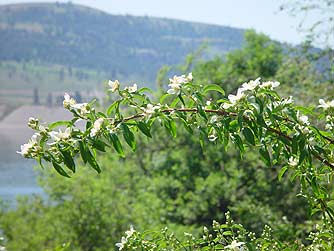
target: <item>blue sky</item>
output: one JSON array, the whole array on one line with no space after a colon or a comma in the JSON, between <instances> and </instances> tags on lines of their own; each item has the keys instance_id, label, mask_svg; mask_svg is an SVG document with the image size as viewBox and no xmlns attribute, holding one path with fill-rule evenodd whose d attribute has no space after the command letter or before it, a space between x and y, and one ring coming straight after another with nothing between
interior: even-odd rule
<instances>
[{"instance_id":1,"label":"blue sky","mask_svg":"<svg viewBox=\"0 0 334 251\"><path fill-rule=\"evenodd\" d=\"M165 17L193 21L216 24L242 28L253 28L270 36L271 38L290 43L297 44L303 40L303 35L297 32L297 27L301 19L292 17L285 13L279 11L280 5L287 2L287 0L195 0L73 0L72 3L81 4L100 9L113 14L121 14L144 15L160 17ZM0 4L27 2L31 2L31 0L0 0ZM45 0L45 2L54 2L56 1ZM61 0L57 2L69 2Z\"/></svg>"}]
</instances>

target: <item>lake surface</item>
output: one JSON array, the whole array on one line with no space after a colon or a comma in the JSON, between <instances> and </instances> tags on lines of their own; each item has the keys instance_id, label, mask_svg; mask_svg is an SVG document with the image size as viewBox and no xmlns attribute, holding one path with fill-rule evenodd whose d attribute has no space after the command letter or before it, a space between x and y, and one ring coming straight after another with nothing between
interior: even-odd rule
<instances>
[{"instance_id":1,"label":"lake surface","mask_svg":"<svg viewBox=\"0 0 334 251\"><path fill-rule=\"evenodd\" d=\"M37 166L37 161L25 159L15 152L20 149L20 145L27 142L33 133L33 131L26 125L29 117L43 118L43 121L49 122L66 119L70 119L70 113L62 108L48 108L41 106L22 106L0 121L0 197L3 201L7 201L11 205L15 204L15 198L20 195L42 194L43 190L38 185L36 181L37 173L33 166Z\"/></svg>"},{"instance_id":2,"label":"lake surface","mask_svg":"<svg viewBox=\"0 0 334 251\"><path fill-rule=\"evenodd\" d=\"M36 180L36 173L33 168L35 162L29 161L5 162L1 161L0 166L0 196L1 200L9 203L10 204L15 204L15 198L20 195L42 194L43 190L37 185Z\"/></svg>"}]
</instances>

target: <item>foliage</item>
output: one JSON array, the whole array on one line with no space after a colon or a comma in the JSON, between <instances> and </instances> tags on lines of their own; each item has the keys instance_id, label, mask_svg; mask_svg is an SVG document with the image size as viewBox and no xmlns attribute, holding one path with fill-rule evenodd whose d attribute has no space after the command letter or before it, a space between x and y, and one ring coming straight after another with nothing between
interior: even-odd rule
<instances>
[{"instance_id":1,"label":"foliage","mask_svg":"<svg viewBox=\"0 0 334 251\"><path fill-rule=\"evenodd\" d=\"M213 91L224 95L224 91L219 86L212 84L203 86L196 83L191 74L173 77L170 81L168 93L160 97L160 103L152 102L149 96L143 93L146 89L138 90L136 85L121 89L118 81L109 81L110 91L118 93L118 97L107 109L105 113L98 112L93 108L93 104L78 104L69 95L65 95L64 107L73 113L73 120L57 122L47 126L42 126L38 120L32 118L29 122L29 126L38 131L29 142L21 147L21 154L25 157L37 159L40 163L44 160L53 164L55 170L60 174L67 177L76 171L74 156L79 155L84 163L88 164L99 173L101 170L95 155L96 150L104 152L110 146L122 157L124 153L123 145L118 138L122 135L127 145L133 150L138 146L134 133L140 132L149 138L153 137L151 129L158 125L163 126L172 136L176 137L177 122L183 124L184 128L190 133L198 136L203 148L207 139L227 147L232 143L242 154L249 148L257 148L262 159L267 165L280 167L278 177L288 176L293 181L298 180L301 189L299 195L305 198L309 203L311 215L318 214L322 216L328 232L327 236L333 233L332 187L330 181L333 175L332 138L331 139L333 102L319 101L323 112L310 108L295 106L292 98L281 98L274 90L280 83L270 81L262 82L258 79L243 84L237 91L236 95L229 94L227 99L223 97L217 100L211 100L208 95ZM325 118L326 130L313 126L305 114L315 114L320 112L320 118ZM86 121L86 129L82 131L76 124L78 119ZM52 131L58 126L65 126L67 130ZM247 242L247 247L251 249L251 242ZM330 248L334 243L330 242Z\"/></svg>"},{"instance_id":2,"label":"foliage","mask_svg":"<svg viewBox=\"0 0 334 251\"><path fill-rule=\"evenodd\" d=\"M317 102L318 97L330 97L333 93L331 82L328 78L324 77L327 73L321 62L310 59L307 53L305 56L305 51L297 48L285 46L271 40L263 34L258 34L251 30L245 32L245 42L243 47L227 54L224 59L217 57L211 60L202 61L197 59L192 70L199 84L217 84L223 87L228 94L236 91L238 87L238 83L246 82L251 79L255 79L261 76L266 80L275 79L283 84L278 91L282 96L289 95L295 96L296 102L302 105ZM318 93L317 97L313 93ZM327 61L322 63L328 63Z\"/></svg>"},{"instance_id":3,"label":"foliage","mask_svg":"<svg viewBox=\"0 0 334 251\"><path fill-rule=\"evenodd\" d=\"M317 233L311 233L309 239L311 244L307 247L297 242L291 243L285 243L278 240L273 237L272 230L269 226L265 226L261 235L257 239L254 233L248 231L241 225L235 223L228 213L226 215L226 223L220 224L214 220L210 230L206 227L203 228L203 234L201 238L196 238L192 234L185 232L185 241L180 241L173 233L169 233L167 228L162 229L160 232L156 231L138 232L133 227L126 231L120 242L116 244L119 250L192 250L232 250L236 251L251 250L299 250L331 250L333 241L333 236L327 228L323 226L318 226Z\"/></svg>"},{"instance_id":4,"label":"foliage","mask_svg":"<svg viewBox=\"0 0 334 251\"><path fill-rule=\"evenodd\" d=\"M198 81L204 84L205 83L223 84L225 90L229 93L237 89L237 84L254 79L260 76L266 79L272 78L277 72L282 63L283 57L283 50L280 44L272 40L267 36L263 34L257 34L254 30L245 31L245 42L242 48L231 52L227 54L224 60L218 57L213 60L206 61L195 65L193 71Z\"/></svg>"},{"instance_id":5,"label":"foliage","mask_svg":"<svg viewBox=\"0 0 334 251\"><path fill-rule=\"evenodd\" d=\"M97 151L92 157L99 157L99 168L104 171L103 175L96 175L89 169L82 167L84 163L78 160L75 178L65 180L48 171L41 182L48 195L47 201L41 198L21 201L16 209L3 212L0 220L9 250L53 250L57 246L56 250L114 250L114 243L119 242L118 247L126 240L127 245L147 244L158 245L157 251L168 243L176 249L183 245L191 249L221 247L244 242L240 248L262 245L263 250L270 243L277 243L281 249L305 246L312 250L321 242L323 249L331 249L324 244L330 243L320 226L329 227L331 223L323 220L320 212L311 216L312 210L307 210L307 200L300 192L300 181L293 177L293 166L286 169L282 163L271 164L267 168L257 152L256 147L243 144L245 151L242 155L228 145L211 143L215 138L205 136L196 130L202 117L197 110L190 114L185 112L187 121L192 123L194 127L187 127L182 118L175 118L178 114L170 114L176 119L177 137L170 137L159 129L163 121L159 117L166 114L162 110L166 104L172 104L174 98L174 109L182 109L182 100L176 95L179 91L187 105L194 99L185 86L194 86L200 90L205 88L207 92L201 103L205 112L213 106L222 107L230 104L234 96L223 97L214 83L219 84L225 79L222 86L227 90L237 89L233 78L228 81L227 70L233 66L238 71L241 65L232 60L217 59L207 62L194 62L196 55L188 58L186 64L180 71L189 70L194 63L193 72L197 79L179 85L175 80L190 81L191 75L173 78L170 83L169 95L164 95L159 104L150 93L147 97L135 85L121 90L118 81L109 82L111 91L120 92L124 103L133 99L139 103L139 120L144 119L144 123L155 119L150 128L141 123L130 123L129 127L136 136L136 152L129 154L133 146L132 136L125 138L121 135L110 142L105 141L114 151L105 146L108 154L103 156ZM262 61L250 55L270 54L265 58L277 59L278 67L273 65L270 77L291 84L279 86L280 93L293 94L299 102L314 103L313 92L328 94L329 85L321 84L308 60L284 56L277 44L260 35L249 32L245 47L231 54L244 56L244 73L240 79L245 81L263 74L264 67L253 75L254 66ZM237 233L231 238L224 239L219 236L215 242L207 243L200 237L204 225L209 226L213 220L225 223L227 210L231 212L235 220L243 224L243 233ZM93 138L89 145L103 150L100 145L93 146L93 141L105 131L108 124L100 112L90 109L91 104L78 104L66 94L65 105L74 111L74 115L85 116L92 113L96 115L88 130L87 138ZM55 140L73 134L73 130L64 130L69 123L63 121L52 125L61 127L61 131L53 132L37 120L31 119L29 125L44 131ZM207 120L203 119L199 127L205 129L207 125L218 124L221 116L206 112ZM107 99L114 104L108 110L114 117L118 102L114 94ZM171 239L165 230L146 233L145 229L161 229L166 226L175 234ZM128 239L128 234L134 231L132 226L122 240L120 233L128 228L130 223L136 227L135 234ZM247 110L244 96L237 102L234 109ZM120 104L121 115L131 116L132 109ZM169 68L165 67L158 78L161 88ZM269 229L266 225L272 228L270 238L265 241L261 234ZM240 91L239 94L262 90L259 82L254 90ZM275 116L267 106L261 115ZM84 129L82 121L74 123L80 131ZM254 240L244 236L249 231L254 233ZM310 246L311 240L318 236L319 241ZM319 114L316 108L313 115L308 113L311 119ZM286 106L291 108L292 98L288 98ZM322 104L330 110L331 102ZM241 139L246 139L246 134L241 131ZM324 182L330 192L332 186ZM121 125L117 130L126 131ZM196 133L188 134L190 128ZM257 142L257 146L263 146L262 142ZM124 162L122 155L128 156Z\"/></svg>"}]
</instances>

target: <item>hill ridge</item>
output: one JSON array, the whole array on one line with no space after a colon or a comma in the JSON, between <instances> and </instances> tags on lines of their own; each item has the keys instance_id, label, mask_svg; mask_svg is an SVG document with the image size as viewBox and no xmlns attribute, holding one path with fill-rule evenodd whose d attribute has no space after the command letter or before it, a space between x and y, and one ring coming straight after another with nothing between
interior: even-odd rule
<instances>
[{"instance_id":1,"label":"hill ridge","mask_svg":"<svg viewBox=\"0 0 334 251\"><path fill-rule=\"evenodd\" d=\"M85 68L105 72L114 77L121 77L130 76L134 79L139 77L146 81L154 81L156 73L161 66L165 64L173 65L181 62L187 54L198 49L203 42L208 42L210 46L207 57L217 54L222 56L228 51L240 48L243 42L243 36L244 30L227 26L223 26L184 21L173 19L143 16L123 15L110 14L104 11L81 5L70 3L50 3L32 2L32 3L0 5L0 61L32 61L43 63L59 64L69 67Z\"/></svg>"}]
</instances>

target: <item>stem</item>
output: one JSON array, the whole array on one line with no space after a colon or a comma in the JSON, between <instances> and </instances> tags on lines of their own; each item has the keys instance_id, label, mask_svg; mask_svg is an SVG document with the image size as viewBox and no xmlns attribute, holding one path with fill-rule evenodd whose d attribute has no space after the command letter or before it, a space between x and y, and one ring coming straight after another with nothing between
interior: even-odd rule
<instances>
[{"instance_id":1,"label":"stem","mask_svg":"<svg viewBox=\"0 0 334 251\"><path fill-rule=\"evenodd\" d=\"M197 113L199 109L195 108L178 108L174 109L170 108L159 111L163 113L167 113L176 112L174 111L182 112ZM208 113L212 113L223 116L227 116L236 117L237 115L238 114L232 112L228 112L224 110L207 109L203 109L204 112ZM334 170L334 164L331 163L327 160L318 154L311 150L311 154L317 159L324 164L328 166L333 170ZM119 123L147 116L143 113L139 113L141 114L136 114L122 119L122 120L115 121L113 124L116 125L121 124ZM277 135L282 137L291 142L292 138L279 130L276 129L271 127L267 127L268 130L273 133ZM333 141L325 136L323 137L329 141ZM248 120L250 119L246 118L244 118Z\"/></svg>"},{"instance_id":2,"label":"stem","mask_svg":"<svg viewBox=\"0 0 334 251\"><path fill-rule=\"evenodd\" d=\"M320 201L321 206L322 206L324 211L328 214L329 217L331 222L332 222L333 225L334 223L334 219L332 215L328 209L327 209L328 207L326 203L322 198Z\"/></svg>"}]
</instances>

